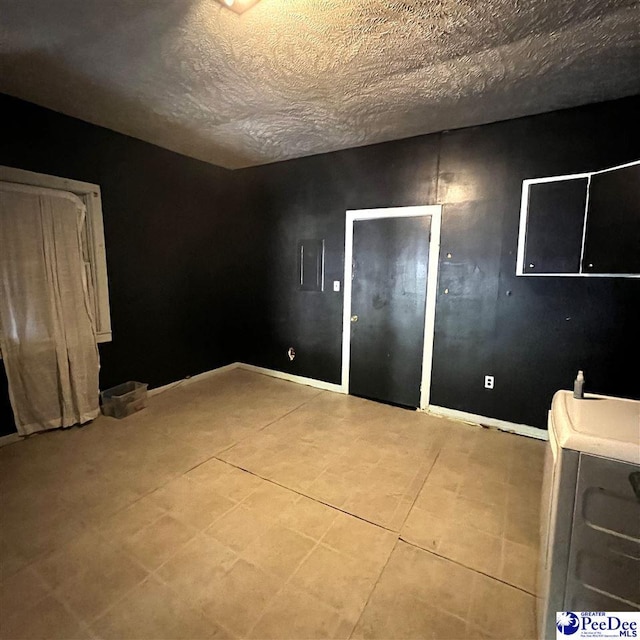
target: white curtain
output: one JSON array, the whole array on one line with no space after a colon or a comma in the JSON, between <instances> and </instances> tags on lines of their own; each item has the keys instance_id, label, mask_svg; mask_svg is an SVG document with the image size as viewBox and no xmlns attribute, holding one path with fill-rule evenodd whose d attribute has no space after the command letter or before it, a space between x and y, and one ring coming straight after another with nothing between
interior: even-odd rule
<instances>
[{"instance_id":1,"label":"white curtain","mask_svg":"<svg viewBox=\"0 0 640 640\"><path fill-rule=\"evenodd\" d=\"M86 422L96 417L99 411L99 361L86 268L88 258L83 242L83 230L86 211L84 204L76 195L66 192L0 182L0 346L9 383L9 392L19 434L25 435L38 431Z\"/></svg>"}]
</instances>

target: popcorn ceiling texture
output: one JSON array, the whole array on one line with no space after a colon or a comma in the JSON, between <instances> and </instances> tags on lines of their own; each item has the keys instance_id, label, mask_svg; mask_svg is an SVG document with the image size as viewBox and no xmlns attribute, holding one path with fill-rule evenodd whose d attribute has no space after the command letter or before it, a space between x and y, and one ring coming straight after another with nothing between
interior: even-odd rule
<instances>
[{"instance_id":1,"label":"popcorn ceiling texture","mask_svg":"<svg viewBox=\"0 0 640 640\"><path fill-rule=\"evenodd\" d=\"M0 0L0 91L218 165L236 168L504 119L634 94L640 89L640 2L626 0L264 0L240 17L209 0Z\"/></svg>"}]
</instances>

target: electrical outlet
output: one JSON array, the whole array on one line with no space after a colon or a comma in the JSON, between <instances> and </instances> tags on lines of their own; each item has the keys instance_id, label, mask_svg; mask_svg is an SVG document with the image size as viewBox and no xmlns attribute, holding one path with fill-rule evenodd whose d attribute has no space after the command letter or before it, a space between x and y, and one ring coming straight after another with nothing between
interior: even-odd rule
<instances>
[{"instance_id":1,"label":"electrical outlet","mask_svg":"<svg viewBox=\"0 0 640 640\"><path fill-rule=\"evenodd\" d=\"M335 292L339 292L340 290L340 281L333 281L333 291Z\"/></svg>"},{"instance_id":2,"label":"electrical outlet","mask_svg":"<svg viewBox=\"0 0 640 640\"><path fill-rule=\"evenodd\" d=\"M494 376L490 375L486 375L484 379L484 387L487 389L494 389Z\"/></svg>"}]
</instances>

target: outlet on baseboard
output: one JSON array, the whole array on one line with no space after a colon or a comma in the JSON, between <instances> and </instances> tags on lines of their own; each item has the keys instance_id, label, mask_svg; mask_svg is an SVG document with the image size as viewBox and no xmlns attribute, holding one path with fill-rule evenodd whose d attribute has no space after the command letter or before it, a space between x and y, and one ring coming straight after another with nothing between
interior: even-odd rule
<instances>
[{"instance_id":1,"label":"outlet on baseboard","mask_svg":"<svg viewBox=\"0 0 640 640\"><path fill-rule=\"evenodd\" d=\"M484 387L487 389L493 389L494 387L494 376L490 375L486 375L484 379Z\"/></svg>"}]
</instances>

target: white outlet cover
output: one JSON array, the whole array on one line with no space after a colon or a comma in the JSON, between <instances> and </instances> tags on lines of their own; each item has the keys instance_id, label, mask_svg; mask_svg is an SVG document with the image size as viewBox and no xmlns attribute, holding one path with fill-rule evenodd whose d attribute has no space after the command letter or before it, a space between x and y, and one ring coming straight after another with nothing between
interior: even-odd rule
<instances>
[{"instance_id":1,"label":"white outlet cover","mask_svg":"<svg viewBox=\"0 0 640 640\"><path fill-rule=\"evenodd\" d=\"M339 292L340 290L340 281L333 281L333 291L335 292Z\"/></svg>"},{"instance_id":2,"label":"white outlet cover","mask_svg":"<svg viewBox=\"0 0 640 640\"><path fill-rule=\"evenodd\" d=\"M485 377L484 384L485 388L489 389L493 389L494 387L494 376L488 375L486 376Z\"/></svg>"}]
</instances>

